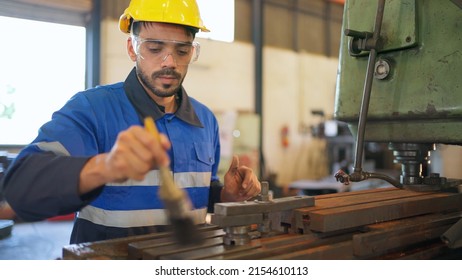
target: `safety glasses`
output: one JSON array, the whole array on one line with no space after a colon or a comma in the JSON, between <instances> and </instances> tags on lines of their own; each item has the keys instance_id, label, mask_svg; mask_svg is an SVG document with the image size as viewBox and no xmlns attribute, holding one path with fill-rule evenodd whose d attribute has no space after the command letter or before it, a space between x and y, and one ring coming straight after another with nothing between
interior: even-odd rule
<instances>
[{"instance_id":1,"label":"safety glasses","mask_svg":"<svg viewBox=\"0 0 462 280\"><path fill-rule=\"evenodd\" d=\"M186 42L170 40L154 39L145 39L138 36L132 36L132 40L135 52L140 58L144 59L157 64L161 64L165 62L170 55L172 57L177 65L188 65L198 60L200 49L200 45L197 41L190 42Z\"/></svg>"}]
</instances>

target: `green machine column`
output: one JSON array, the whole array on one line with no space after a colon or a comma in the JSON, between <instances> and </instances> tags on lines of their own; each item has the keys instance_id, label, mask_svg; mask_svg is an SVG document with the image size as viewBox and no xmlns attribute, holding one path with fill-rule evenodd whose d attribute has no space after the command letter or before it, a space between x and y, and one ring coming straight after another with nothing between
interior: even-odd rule
<instances>
[{"instance_id":1,"label":"green machine column","mask_svg":"<svg viewBox=\"0 0 462 280\"><path fill-rule=\"evenodd\" d=\"M378 142L439 143L453 144L462 143L462 9L459 0L386 0L380 39L380 46L375 65L365 132L364 140ZM357 135L358 121L368 59L368 51L357 51L352 37L342 35L338 71L334 115L337 120L347 122L353 134ZM373 32L377 1L365 0L348 0L345 5L343 21L343 29L347 29L368 32Z\"/></svg>"}]
</instances>

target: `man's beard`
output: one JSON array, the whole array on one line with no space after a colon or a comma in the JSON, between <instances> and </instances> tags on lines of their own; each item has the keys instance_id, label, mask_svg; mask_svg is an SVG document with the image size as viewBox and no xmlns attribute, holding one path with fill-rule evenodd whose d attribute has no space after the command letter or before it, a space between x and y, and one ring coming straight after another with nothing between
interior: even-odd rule
<instances>
[{"instance_id":1,"label":"man's beard","mask_svg":"<svg viewBox=\"0 0 462 280\"><path fill-rule=\"evenodd\" d=\"M159 71L153 73L150 78L139 68L141 67L135 67L139 78L145 87L147 87L151 92L157 96L162 98L174 96L181 88L182 82L181 74L177 72L171 68L165 68ZM171 85L167 85L162 88L157 87L153 84L155 79L162 75L166 75L174 77L180 81L178 86L174 87Z\"/></svg>"}]
</instances>

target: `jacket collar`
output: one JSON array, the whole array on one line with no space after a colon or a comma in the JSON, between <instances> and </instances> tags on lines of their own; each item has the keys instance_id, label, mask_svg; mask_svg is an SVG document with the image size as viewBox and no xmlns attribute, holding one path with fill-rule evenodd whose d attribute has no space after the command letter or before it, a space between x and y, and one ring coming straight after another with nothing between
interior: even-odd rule
<instances>
[{"instance_id":1,"label":"jacket collar","mask_svg":"<svg viewBox=\"0 0 462 280\"><path fill-rule=\"evenodd\" d=\"M124 82L124 89L128 98L134 107L141 120L150 115L155 120L162 118L165 114L159 105L152 100L139 81L136 74L136 70L134 67ZM182 86L177 95L179 104L177 111L174 113L176 117L194 126L203 127L203 126L196 113L192 105L191 100Z\"/></svg>"}]
</instances>

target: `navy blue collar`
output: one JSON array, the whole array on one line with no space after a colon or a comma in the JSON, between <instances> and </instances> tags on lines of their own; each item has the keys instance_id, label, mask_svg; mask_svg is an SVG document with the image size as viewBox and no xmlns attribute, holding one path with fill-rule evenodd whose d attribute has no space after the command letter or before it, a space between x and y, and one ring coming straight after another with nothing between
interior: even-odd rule
<instances>
[{"instance_id":1,"label":"navy blue collar","mask_svg":"<svg viewBox=\"0 0 462 280\"><path fill-rule=\"evenodd\" d=\"M155 120L162 118L165 114L162 109L147 93L139 81L136 74L136 70L134 67L124 82L124 89L126 94L142 121L145 117L150 116ZM183 87L180 90L177 94L178 108L176 112L174 113L176 117L194 126L203 127L203 126L196 113L192 105L191 101Z\"/></svg>"}]
</instances>

